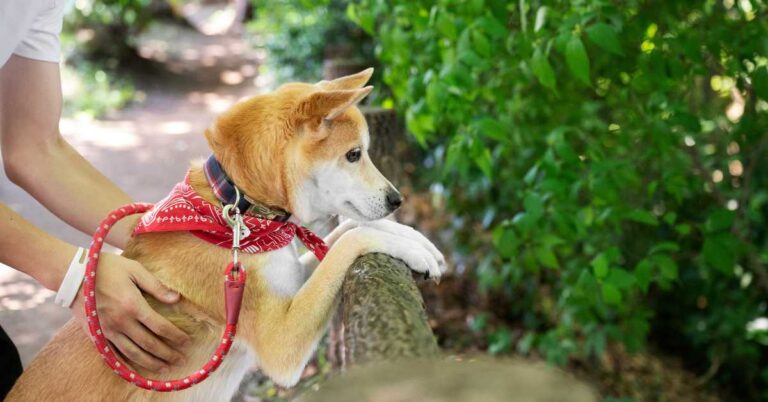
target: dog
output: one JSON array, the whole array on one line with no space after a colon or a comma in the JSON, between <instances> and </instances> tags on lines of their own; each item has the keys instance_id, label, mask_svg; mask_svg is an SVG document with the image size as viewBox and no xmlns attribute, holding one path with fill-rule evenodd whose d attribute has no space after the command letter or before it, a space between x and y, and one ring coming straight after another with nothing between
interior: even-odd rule
<instances>
[{"instance_id":1,"label":"dog","mask_svg":"<svg viewBox=\"0 0 768 402\"><path fill-rule=\"evenodd\" d=\"M357 74L318 83L286 83L273 92L243 100L219 116L205 134L215 158L244 197L292 214L292 219L309 224L337 215L348 218L324 239L330 248L321 263L312 253L300 254L294 241L285 247L261 253L239 255L248 275L239 322L239 330L228 356L208 379L185 390L167 393L143 390L119 378L104 363L88 335L72 320L64 325L31 363L7 397L8 401L230 401L247 371L255 365L280 386L294 386L326 329L340 298L340 289L347 270L360 255L378 251L403 260L412 270L438 279L446 269L444 256L428 239L410 227L384 219L400 206L403 198L374 165L368 155L369 135L366 122L357 105L374 88L366 85L374 69L368 69ZM140 262L162 282L182 295L181 302L169 306L146 296L153 308L192 337L193 343L182 350L187 362L162 373L139 368L138 372L147 378L175 379L196 371L208 360L219 341L225 324L222 270L232 259L232 250L204 241L190 232L174 231L135 234L122 254ZM215 206L217 198L201 163L191 165L185 181L198 196Z\"/></svg>"}]
</instances>

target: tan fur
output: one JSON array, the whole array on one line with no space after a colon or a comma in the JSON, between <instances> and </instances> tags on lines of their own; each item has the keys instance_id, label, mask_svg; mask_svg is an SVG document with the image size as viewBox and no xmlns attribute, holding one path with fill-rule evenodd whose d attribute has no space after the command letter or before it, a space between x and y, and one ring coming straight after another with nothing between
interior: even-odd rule
<instances>
[{"instance_id":1,"label":"tan fur","mask_svg":"<svg viewBox=\"0 0 768 402\"><path fill-rule=\"evenodd\" d=\"M367 130L362 113L354 106L371 88L360 88L372 73L367 70L338 81L317 84L287 84L273 93L252 98L238 104L218 118L216 122L205 134L214 153L235 182L249 196L276 207L292 211L293 189L307 178L315 164L333 161L361 142L361 133ZM242 256L249 274L240 319L238 336L255 354L259 367L268 375L280 383L289 385L294 383L324 330L333 311L345 272L357 256L363 253L383 250L370 236L351 241L343 235L317 269L294 295L282 295L272 289L264 278L261 271L275 252ZM223 269L231 259L231 251L207 243L186 232L146 234L133 238L123 254L140 262L167 286L181 293L182 301L174 305L161 304L148 297L152 306L193 338L193 345L183 350L188 359L186 365L174 368L165 375L139 370L145 376L156 378L179 378L202 366L216 346L224 325ZM9 395L7 401L52 401L195 400L196 387L203 387L204 383L178 393L156 393L145 391L124 382L110 371L100 358L88 336L71 320L56 335L29 366ZM198 193L210 202L215 200L199 165L189 171L191 184ZM375 169L366 156L362 170ZM223 381L218 371L206 382ZM331 122L326 119L335 113Z\"/></svg>"}]
</instances>

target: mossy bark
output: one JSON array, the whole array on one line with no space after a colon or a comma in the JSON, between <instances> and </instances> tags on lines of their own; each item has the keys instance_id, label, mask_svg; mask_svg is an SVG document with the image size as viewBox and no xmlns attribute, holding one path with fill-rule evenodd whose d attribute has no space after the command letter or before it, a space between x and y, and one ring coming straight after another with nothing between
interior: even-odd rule
<instances>
[{"instance_id":1,"label":"mossy bark","mask_svg":"<svg viewBox=\"0 0 768 402\"><path fill-rule=\"evenodd\" d=\"M438 349L433 333L428 323L421 294L416 286L410 270L403 262L384 254L374 253L359 257L347 273L342 290L341 318L343 329L341 352L345 365L371 361L383 361L406 357L427 357L437 355Z\"/></svg>"}]
</instances>

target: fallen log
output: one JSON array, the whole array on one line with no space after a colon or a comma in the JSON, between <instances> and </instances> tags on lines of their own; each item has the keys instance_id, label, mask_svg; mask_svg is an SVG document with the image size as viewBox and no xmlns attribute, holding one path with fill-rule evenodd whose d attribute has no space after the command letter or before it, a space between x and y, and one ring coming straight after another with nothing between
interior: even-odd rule
<instances>
[{"instance_id":1,"label":"fallen log","mask_svg":"<svg viewBox=\"0 0 768 402\"><path fill-rule=\"evenodd\" d=\"M375 253L359 257L349 270L345 278L342 289L341 315L343 359L343 366L372 361L390 360L406 357L423 357L436 356L439 350L432 331L428 324L422 297L415 283L410 270L403 262L387 255Z\"/></svg>"}]
</instances>

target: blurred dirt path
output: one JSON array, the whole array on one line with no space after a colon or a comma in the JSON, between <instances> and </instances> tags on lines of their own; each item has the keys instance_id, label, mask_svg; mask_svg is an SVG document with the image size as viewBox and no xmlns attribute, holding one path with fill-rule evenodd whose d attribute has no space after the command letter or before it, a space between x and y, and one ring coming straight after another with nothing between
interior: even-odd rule
<instances>
[{"instance_id":1,"label":"blurred dirt path","mask_svg":"<svg viewBox=\"0 0 768 402\"><path fill-rule=\"evenodd\" d=\"M150 72L141 73L136 80L137 88L146 95L143 102L133 104L109 117L95 120L64 118L61 122L61 133L82 155L136 200L154 202L165 196L176 182L182 179L191 160L208 156L209 152L203 133L215 116L242 97L258 93L267 83L263 77L257 77L261 56L249 48L241 38L230 36L203 36L189 29L172 26L157 26L140 39L139 54L156 65ZM25 366L59 327L70 318L69 312L52 304L53 293L41 287L31 278L0 264L0 322L18 347ZM0 200L43 229L67 241L84 247L89 244L89 237L64 224L4 176L0 169Z\"/></svg>"}]
</instances>

